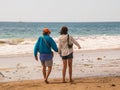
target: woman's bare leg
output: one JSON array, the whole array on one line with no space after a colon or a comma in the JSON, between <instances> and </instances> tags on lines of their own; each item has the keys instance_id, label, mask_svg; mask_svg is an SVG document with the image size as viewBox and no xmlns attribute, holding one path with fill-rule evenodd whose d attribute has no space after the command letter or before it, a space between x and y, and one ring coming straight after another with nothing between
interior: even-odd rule
<instances>
[{"instance_id":1,"label":"woman's bare leg","mask_svg":"<svg viewBox=\"0 0 120 90\"><path fill-rule=\"evenodd\" d=\"M74 81L72 79L72 59L70 59L68 60L69 72L69 76L70 82Z\"/></svg>"},{"instance_id":2,"label":"woman's bare leg","mask_svg":"<svg viewBox=\"0 0 120 90\"><path fill-rule=\"evenodd\" d=\"M67 66L67 60L63 60L63 68L62 72L63 80L63 84L65 81L66 72Z\"/></svg>"}]
</instances>

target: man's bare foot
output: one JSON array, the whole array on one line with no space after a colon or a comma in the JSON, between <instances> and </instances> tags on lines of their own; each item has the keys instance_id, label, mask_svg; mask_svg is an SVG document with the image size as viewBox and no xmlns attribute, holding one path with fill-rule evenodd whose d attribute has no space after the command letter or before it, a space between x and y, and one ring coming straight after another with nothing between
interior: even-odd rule
<instances>
[{"instance_id":1,"label":"man's bare foot","mask_svg":"<svg viewBox=\"0 0 120 90\"><path fill-rule=\"evenodd\" d=\"M50 84L49 83L46 79L45 82L46 84Z\"/></svg>"},{"instance_id":2,"label":"man's bare foot","mask_svg":"<svg viewBox=\"0 0 120 90\"><path fill-rule=\"evenodd\" d=\"M63 83L67 83L64 79L62 82Z\"/></svg>"}]
</instances>

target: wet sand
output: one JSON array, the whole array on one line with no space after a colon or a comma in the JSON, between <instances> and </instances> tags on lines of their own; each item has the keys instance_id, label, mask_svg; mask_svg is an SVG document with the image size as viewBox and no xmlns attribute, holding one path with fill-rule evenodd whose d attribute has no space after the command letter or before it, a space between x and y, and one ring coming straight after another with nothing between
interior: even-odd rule
<instances>
[{"instance_id":1,"label":"wet sand","mask_svg":"<svg viewBox=\"0 0 120 90\"><path fill-rule=\"evenodd\" d=\"M48 85L43 82L42 78L43 78L41 69L41 65L40 61L38 62L35 61L33 55L31 54L21 55L1 56L0 57L0 90L22 90L20 89L27 90L36 90L40 89L47 90L73 90L71 89L78 90L103 90L119 90L120 86L120 77L119 79L120 73L120 50L118 49L113 49L111 50L103 50L83 51L76 51L74 52L73 69L73 73L74 83L72 84L68 83L70 82L63 84L62 82L61 84L62 72L61 74L62 68L62 63L61 59L57 53L55 53L54 58L54 62L53 69L51 73L49 78L50 84ZM69 78L68 72L66 76L68 80L68 76Z\"/></svg>"}]
</instances>

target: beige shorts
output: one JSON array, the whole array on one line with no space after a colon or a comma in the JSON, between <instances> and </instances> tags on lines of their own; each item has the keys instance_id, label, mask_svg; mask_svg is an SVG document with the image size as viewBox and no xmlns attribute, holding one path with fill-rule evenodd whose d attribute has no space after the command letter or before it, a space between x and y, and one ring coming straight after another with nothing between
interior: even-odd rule
<instances>
[{"instance_id":1,"label":"beige shorts","mask_svg":"<svg viewBox=\"0 0 120 90\"><path fill-rule=\"evenodd\" d=\"M41 61L42 66L52 66L53 64L53 60L43 60L45 61Z\"/></svg>"}]
</instances>

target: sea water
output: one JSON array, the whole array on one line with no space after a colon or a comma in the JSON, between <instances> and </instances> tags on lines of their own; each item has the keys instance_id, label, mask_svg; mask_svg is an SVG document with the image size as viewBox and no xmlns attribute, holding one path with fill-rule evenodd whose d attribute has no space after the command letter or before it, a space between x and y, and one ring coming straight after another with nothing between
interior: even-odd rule
<instances>
[{"instance_id":1,"label":"sea water","mask_svg":"<svg viewBox=\"0 0 120 90\"><path fill-rule=\"evenodd\" d=\"M0 55L13 54L20 54L29 53L33 53L34 44L39 36L42 36L42 32L43 28L47 27L48 28L51 30L51 35L58 45L58 38L60 34L61 33L59 33L62 26L67 26L69 30L69 34L73 36L75 39L81 46L82 47L81 50L90 50L103 49L120 48L120 22L0 22ZM77 48L74 44L74 49L78 49Z\"/></svg>"},{"instance_id":2,"label":"sea water","mask_svg":"<svg viewBox=\"0 0 120 90\"><path fill-rule=\"evenodd\" d=\"M35 38L39 36L40 35L42 35L42 32L43 28L47 27L48 28L53 32L50 34L54 37L58 37L59 36L59 32L62 26L67 26L69 30L69 33L73 35L74 36L82 36L99 35L110 35L114 36L116 35L120 35L120 22L47 22L49 23L45 22L44 23L40 22L0 22L0 38Z\"/></svg>"}]
</instances>

